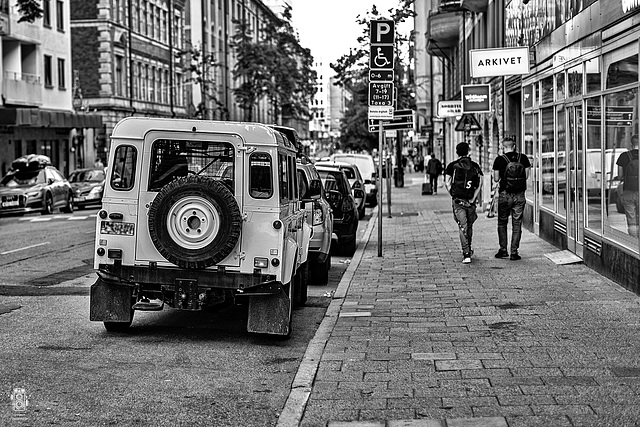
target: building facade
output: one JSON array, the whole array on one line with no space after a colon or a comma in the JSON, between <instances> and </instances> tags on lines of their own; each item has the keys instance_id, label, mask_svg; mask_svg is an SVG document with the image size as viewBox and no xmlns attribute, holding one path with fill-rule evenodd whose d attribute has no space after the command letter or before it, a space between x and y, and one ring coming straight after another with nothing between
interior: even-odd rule
<instances>
[{"instance_id":1,"label":"building facade","mask_svg":"<svg viewBox=\"0 0 640 427\"><path fill-rule=\"evenodd\" d=\"M518 149L534 161L528 184L524 225L559 248L572 252L587 265L621 284L626 288L640 294L640 240L638 236L638 194L629 189L638 186L622 183L621 171L631 175L633 181L638 180L638 171L620 168L617 163L632 149L632 136L638 135L639 82L638 63L640 32L640 5L624 0L547 1L543 0L441 0L427 18L426 51L444 63L442 97L446 100L460 99L460 85L485 83L491 86L491 112L474 115L482 128L473 132L456 132L457 117L444 120L445 148L449 154L458 142L465 139L472 145L472 157L482 165L487 180L494 157L500 153L499 143L505 135L514 135L519 143ZM470 49L529 47L530 72L522 75L471 78L469 59ZM491 181L484 183L490 189Z\"/></svg>"},{"instance_id":2,"label":"building facade","mask_svg":"<svg viewBox=\"0 0 640 427\"><path fill-rule=\"evenodd\" d=\"M2 104L0 108L0 171L4 176L14 159L26 154L43 154L50 157L54 166L66 175L78 167L84 166L84 154L93 144L96 132L101 126L101 118L97 115L74 111L72 99L74 82L73 78L70 27L70 2L66 0L43 0L41 4L43 11L43 17L32 22L18 22L21 16L16 5L7 1L0 2L0 28L1 48L0 75Z\"/></svg>"}]
</instances>

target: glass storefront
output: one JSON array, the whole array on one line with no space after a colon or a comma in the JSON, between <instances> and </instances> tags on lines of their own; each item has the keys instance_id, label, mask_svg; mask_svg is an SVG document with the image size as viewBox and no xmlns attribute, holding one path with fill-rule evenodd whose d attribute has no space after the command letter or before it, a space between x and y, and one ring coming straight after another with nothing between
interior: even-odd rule
<instances>
[{"instance_id":1,"label":"glass storefront","mask_svg":"<svg viewBox=\"0 0 640 427\"><path fill-rule=\"evenodd\" d=\"M583 59L570 61L563 67L525 83L523 87L523 151L534 159L531 177L528 186L532 191L529 202L534 204L534 211L539 208L567 226L567 238L581 244L586 230L634 253L640 252L640 241L636 225L638 205L632 213L634 195L624 186L622 176L625 172L618 164L619 159L627 157L632 147L631 137L639 133L639 106L638 40L632 43L617 47L598 56L594 53ZM639 179L636 170L631 179ZM636 189L635 200L639 200Z\"/></svg>"}]
</instances>

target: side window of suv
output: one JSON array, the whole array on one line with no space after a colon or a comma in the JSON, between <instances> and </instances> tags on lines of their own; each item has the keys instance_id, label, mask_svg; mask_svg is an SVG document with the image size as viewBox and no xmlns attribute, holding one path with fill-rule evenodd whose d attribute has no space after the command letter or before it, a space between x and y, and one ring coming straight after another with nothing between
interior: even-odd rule
<instances>
[{"instance_id":1,"label":"side window of suv","mask_svg":"<svg viewBox=\"0 0 640 427\"><path fill-rule=\"evenodd\" d=\"M289 200L289 172L288 174L289 165L287 161L287 156L279 153L278 156L278 165L279 185L280 197L281 201L285 201Z\"/></svg>"},{"instance_id":2,"label":"side window of suv","mask_svg":"<svg viewBox=\"0 0 640 427\"><path fill-rule=\"evenodd\" d=\"M123 191L131 190L133 187L135 174L137 155L137 151L135 147L128 145L121 145L116 149L113 166L113 171L110 184L114 190Z\"/></svg>"},{"instance_id":3,"label":"side window of suv","mask_svg":"<svg viewBox=\"0 0 640 427\"><path fill-rule=\"evenodd\" d=\"M259 199L267 199L271 197L273 193L272 171L271 164L271 156L267 153L252 153L249 158L250 172L250 188L249 190L251 197Z\"/></svg>"}]
</instances>

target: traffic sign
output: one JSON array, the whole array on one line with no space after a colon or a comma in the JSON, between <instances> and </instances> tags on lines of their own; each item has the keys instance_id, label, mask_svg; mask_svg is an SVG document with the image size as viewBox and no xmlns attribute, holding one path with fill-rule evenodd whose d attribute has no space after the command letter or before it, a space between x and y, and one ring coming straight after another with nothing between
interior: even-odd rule
<instances>
[{"instance_id":1,"label":"traffic sign","mask_svg":"<svg viewBox=\"0 0 640 427\"><path fill-rule=\"evenodd\" d=\"M378 45L370 44L369 67L372 69L379 69L392 70L394 66L394 45Z\"/></svg>"},{"instance_id":2,"label":"traffic sign","mask_svg":"<svg viewBox=\"0 0 640 427\"><path fill-rule=\"evenodd\" d=\"M473 115L469 114L463 114L461 118L456 125L455 128L456 131L478 131L482 129L478 121Z\"/></svg>"},{"instance_id":3,"label":"traffic sign","mask_svg":"<svg viewBox=\"0 0 640 427\"><path fill-rule=\"evenodd\" d=\"M393 96L394 88L393 83L389 82L369 82L369 106L393 106Z\"/></svg>"},{"instance_id":4,"label":"traffic sign","mask_svg":"<svg viewBox=\"0 0 640 427\"><path fill-rule=\"evenodd\" d=\"M394 70L376 69L369 69L369 80L378 82L383 81L394 82Z\"/></svg>"},{"instance_id":5,"label":"traffic sign","mask_svg":"<svg viewBox=\"0 0 640 427\"><path fill-rule=\"evenodd\" d=\"M370 23L370 44L389 44L393 45L395 40L395 22L391 20L371 20Z\"/></svg>"},{"instance_id":6,"label":"traffic sign","mask_svg":"<svg viewBox=\"0 0 640 427\"><path fill-rule=\"evenodd\" d=\"M393 111L394 111L392 106L368 106L368 117L370 122L381 120L389 120L393 118Z\"/></svg>"},{"instance_id":7,"label":"traffic sign","mask_svg":"<svg viewBox=\"0 0 640 427\"><path fill-rule=\"evenodd\" d=\"M414 129L414 114L413 110L397 110L394 112L394 116L392 120L388 121L386 120L382 122L383 130L393 130ZM380 123L373 120L369 120L369 132L375 132L379 131L379 127Z\"/></svg>"}]
</instances>

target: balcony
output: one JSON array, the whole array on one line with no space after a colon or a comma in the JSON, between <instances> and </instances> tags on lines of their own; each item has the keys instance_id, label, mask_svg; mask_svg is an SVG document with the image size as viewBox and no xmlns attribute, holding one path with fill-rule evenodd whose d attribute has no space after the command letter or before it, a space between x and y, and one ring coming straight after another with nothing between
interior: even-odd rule
<instances>
[{"instance_id":1,"label":"balcony","mask_svg":"<svg viewBox=\"0 0 640 427\"><path fill-rule=\"evenodd\" d=\"M39 76L25 73L5 71L2 81L2 94L5 99L4 104L28 106L42 106L42 87Z\"/></svg>"},{"instance_id":2,"label":"balcony","mask_svg":"<svg viewBox=\"0 0 640 427\"><path fill-rule=\"evenodd\" d=\"M440 0L438 7L439 12L455 12L468 11L476 13L483 13L487 11L488 3L489 0Z\"/></svg>"},{"instance_id":3,"label":"balcony","mask_svg":"<svg viewBox=\"0 0 640 427\"><path fill-rule=\"evenodd\" d=\"M427 22L427 39L428 45L434 45L438 47L434 50L440 49L444 50L455 46L459 40L461 23L462 23L462 15L455 12L432 12L429 16Z\"/></svg>"}]
</instances>

